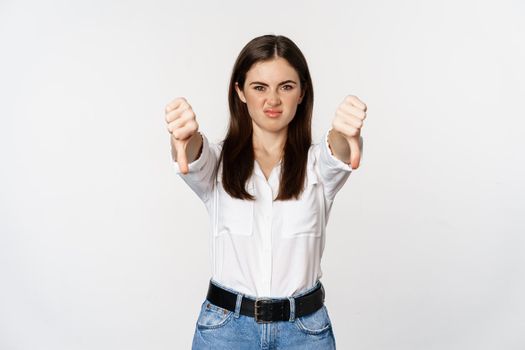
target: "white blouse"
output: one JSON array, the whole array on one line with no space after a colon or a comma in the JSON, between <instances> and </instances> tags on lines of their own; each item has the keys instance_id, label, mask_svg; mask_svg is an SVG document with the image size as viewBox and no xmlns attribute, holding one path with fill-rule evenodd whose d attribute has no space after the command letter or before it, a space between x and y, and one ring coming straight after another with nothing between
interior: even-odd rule
<instances>
[{"instance_id":1,"label":"white blouse","mask_svg":"<svg viewBox=\"0 0 525 350\"><path fill-rule=\"evenodd\" d=\"M325 230L334 197L346 181L353 169L348 165L333 156L328 146L327 131L322 142L311 146L308 155L306 187L299 200L274 200L278 193L281 167L281 163L275 166L267 181L257 161L255 161L254 170L246 185L247 191L256 197L256 201L242 200L231 197L222 186L222 172L219 168L217 181L213 177L213 171L218 161L222 145L210 143L203 134L202 152L199 158L189 164L189 172L185 175L181 173L178 164L174 162L176 171L205 204L208 212L211 226L210 239L210 251L212 279L243 294L255 297L286 297L310 288L322 277L321 260L325 243Z\"/></svg>"}]
</instances>

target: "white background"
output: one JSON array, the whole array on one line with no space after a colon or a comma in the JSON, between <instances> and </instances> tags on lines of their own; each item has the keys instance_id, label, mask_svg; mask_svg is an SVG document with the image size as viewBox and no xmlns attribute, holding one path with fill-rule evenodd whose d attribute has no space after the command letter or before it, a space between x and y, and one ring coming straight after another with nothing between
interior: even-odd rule
<instances>
[{"instance_id":1,"label":"white background","mask_svg":"<svg viewBox=\"0 0 525 350\"><path fill-rule=\"evenodd\" d=\"M330 124L335 110L346 94L355 94L368 104L368 117L362 132L365 144L363 161L337 196L328 227L322 279L339 349L395 350L447 349L525 349L525 189L524 180L525 8L523 1L346 1L342 2L240 1L234 2L168 1L0 1L0 350L39 349L190 349L197 314L210 279L207 214L203 205L173 170L163 108L172 98L185 95L195 110L203 132L215 143L223 137L227 124L227 85L233 63L240 49L253 37L269 33L286 35L296 42L308 59L315 89L314 139L317 143Z\"/></svg>"}]
</instances>

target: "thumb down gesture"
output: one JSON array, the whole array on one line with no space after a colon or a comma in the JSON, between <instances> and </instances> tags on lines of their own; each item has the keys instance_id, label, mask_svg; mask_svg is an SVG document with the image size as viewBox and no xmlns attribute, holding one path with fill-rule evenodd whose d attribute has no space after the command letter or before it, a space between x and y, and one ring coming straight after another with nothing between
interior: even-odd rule
<instances>
[{"instance_id":1,"label":"thumb down gesture","mask_svg":"<svg viewBox=\"0 0 525 350\"><path fill-rule=\"evenodd\" d=\"M194 113L190 105L185 98L179 97L170 102L166 107L165 112L165 117L167 124L167 128L171 136L172 143L174 150L174 158L177 162L182 173L187 174L189 170L188 165L187 147L192 136L197 133L199 127Z\"/></svg>"},{"instance_id":2,"label":"thumb down gesture","mask_svg":"<svg viewBox=\"0 0 525 350\"><path fill-rule=\"evenodd\" d=\"M366 114L367 106L360 99L352 95L348 95L338 107L332 123L332 128L345 138L350 151L350 159L345 161L345 162L350 164L353 169L358 169L361 158L360 137L361 130Z\"/></svg>"}]
</instances>

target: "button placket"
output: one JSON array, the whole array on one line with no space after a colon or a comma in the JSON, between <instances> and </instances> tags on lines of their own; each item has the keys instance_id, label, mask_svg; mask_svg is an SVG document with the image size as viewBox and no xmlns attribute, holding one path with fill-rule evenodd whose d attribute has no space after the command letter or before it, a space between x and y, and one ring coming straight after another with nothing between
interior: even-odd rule
<instances>
[{"instance_id":1,"label":"button placket","mask_svg":"<svg viewBox=\"0 0 525 350\"><path fill-rule=\"evenodd\" d=\"M269 183L266 183L264 187L264 196L263 200L264 216L265 220L264 225L264 231L263 235L264 239L263 244L263 251L264 267L268 294L271 290L271 282L272 260L272 248L271 250L272 242L272 209L273 198L272 189Z\"/></svg>"}]
</instances>

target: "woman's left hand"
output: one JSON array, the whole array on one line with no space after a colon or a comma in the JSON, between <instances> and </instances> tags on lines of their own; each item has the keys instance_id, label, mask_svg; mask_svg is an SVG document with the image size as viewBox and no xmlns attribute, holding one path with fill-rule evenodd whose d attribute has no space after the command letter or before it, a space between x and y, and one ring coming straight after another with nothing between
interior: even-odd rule
<instances>
[{"instance_id":1,"label":"woman's left hand","mask_svg":"<svg viewBox=\"0 0 525 350\"><path fill-rule=\"evenodd\" d=\"M334 152L335 155L345 155L342 157L346 158L346 163L349 163L353 169L358 169L361 157L360 140L360 134L366 114L367 106L360 99L352 95L348 95L338 107L331 127L347 140L346 150L342 150L336 146ZM348 158L348 149L349 148L350 154ZM338 142L334 142L334 144L341 144Z\"/></svg>"}]
</instances>

